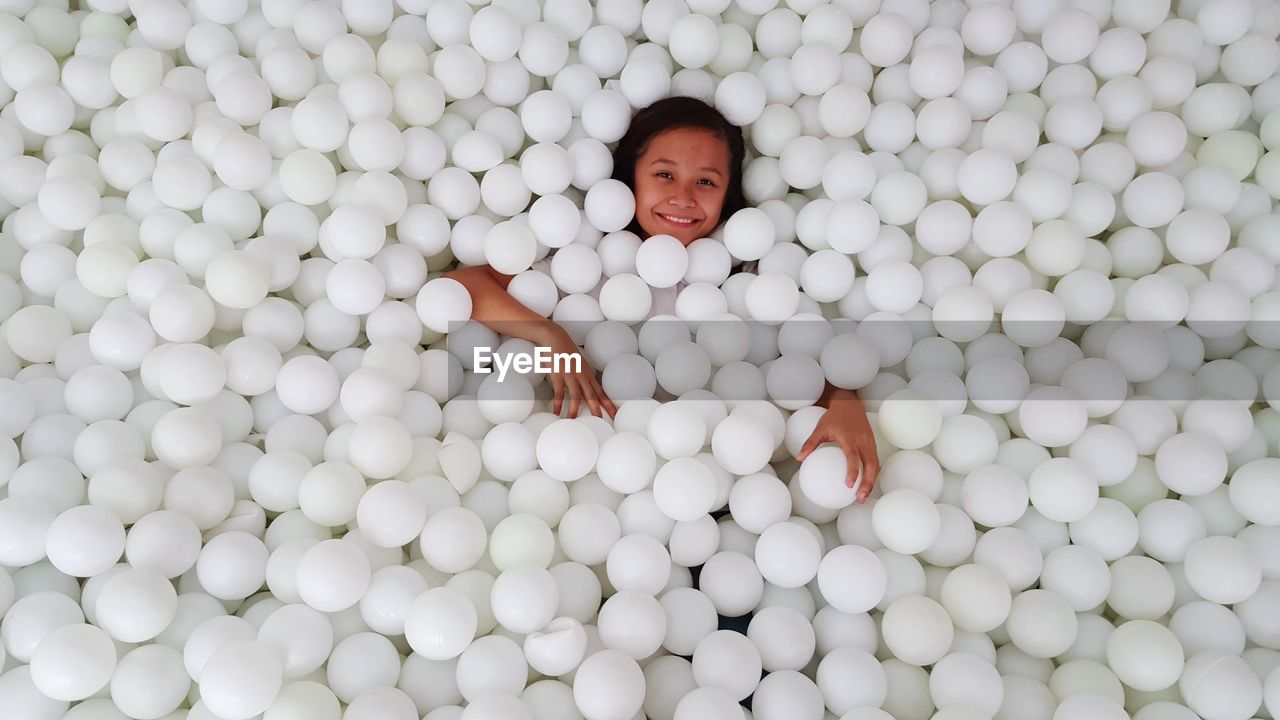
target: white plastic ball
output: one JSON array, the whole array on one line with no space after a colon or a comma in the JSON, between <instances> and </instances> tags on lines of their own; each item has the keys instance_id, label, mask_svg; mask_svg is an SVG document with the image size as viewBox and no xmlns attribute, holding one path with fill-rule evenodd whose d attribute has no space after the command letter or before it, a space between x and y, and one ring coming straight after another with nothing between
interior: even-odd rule
<instances>
[{"instance_id":1,"label":"white plastic ball","mask_svg":"<svg viewBox=\"0 0 1280 720\"><path fill-rule=\"evenodd\" d=\"M577 708L587 720L628 720L640 710L645 696L645 685L644 674L636 661L616 650L603 649L587 657L576 672L573 694Z\"/></svg>"},{"instance_id":2,"label":"white plastic ball","mask_svg":"<svg viewBox=\"0 0 1280 720\"><path fill-rule=\"evenodd\" d=\"M928 497L913 489L902 488L889 492L880 498L873 509L872 520L876 535L886 547L905 555L911 555L925 550L936 541L941 530L941 518L935 505Z\"/></svg>"},{"instance_id":3,"label":"white plastic ball","mask_svg":"<svg viewBox=\"0 0 1280 720\"><path fill-rule=\"evenodd\" d=\"M910 665L932 665L946 655L950 648L954 637L954 626L946 611L936 602L922 595L906 595L893 601L885 611L882 629L887 649L899 660Z\"/></svg>"},{"instance_id":4,"label":"white plastic ball","mask_svg":"<svg viewBox=\"0 0 1280 720\"><path fill-rule=\"evenodd\" d=\"M42 694L52 699L66 702L84 700L107 685L116 667L117 653L110 637L98 627L85 624L70 624L51 629L40 643L30 661L30 680Z\"/></svg>"},{"instance_id":5,"label":"white plastic ball","mask_svg":"<svg viewBox=\"0 0 1280 720\"><path fill-rule=\"evenodd\" d=\"M405 638L415 652L431 660L442 661L458 657L474 639L477 626L476 608L462 591L446 587L436 587L428 590L416 598L411 604L405 619Z\"/></svg>"},{"instance_id":6,"label":"white plastic ball","mask_svg":"<svg viewBox=\"0 0 1280 720\"><path fill-rule=\"evenodd\" d=\"M1156 692L1174 685L1182 673L1185 659L1183 649L1177 638L1168 628L1152 621L1136 620L1119 625L1107 640L1107 661L1109 666L1126 685L1145 692Z\"/></svg>"},{"instance_id":7,"label":"white plastic ball","mask_svg":"<svg viewBox=\"0 0 1280 720\"><path fill-rule=\"evenodd\" d=\"M1179 689L1186 701L1188 707L1206 720L1225 720L1229 718L1246 717L1256 712L1262 701L1262 686L1257 676L1242 658L1218 650L1206 650L1189 658L1179 680Z\"/></svg>"},{"instance_id":8,"label":"white plastic ball","mask_svg":"<svg viewBox=\"0 0 1280 720\"><path fill-rule=\"evenodd\" d=\"M791 522L777 523L765 531L756 542L755 557L762 576L769 582L782 588L791 588L803 586L817 576L822 557L822 546L804 526Z\"/></svg>"}]
</instances>

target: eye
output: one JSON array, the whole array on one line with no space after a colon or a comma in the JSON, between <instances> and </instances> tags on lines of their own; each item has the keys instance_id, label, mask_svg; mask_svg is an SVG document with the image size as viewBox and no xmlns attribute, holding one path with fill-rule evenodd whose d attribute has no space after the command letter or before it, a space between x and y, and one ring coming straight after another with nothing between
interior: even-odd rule
<instances>
[{"instance_id":1,"label":"eye","mask_svg":"<svg viewBox=\"0 0 1280 720\"><path fill-rule=\"evenodd\" d=\"M714 187L715 183L709 178L702 178L702 181L705 181L708 185L709 186Z\"/></svg>"},{"instance_id":2,"label":"eye","mask_svg":"<svg viewBox=\"0 0 1280 720\"><path fill-rule=\"evenodd\" d=\"M657 177L661 177L665 176L669 178L671 174L666 171L661 171L657 173L656 174Z\"/></svg>"}]
</instances>

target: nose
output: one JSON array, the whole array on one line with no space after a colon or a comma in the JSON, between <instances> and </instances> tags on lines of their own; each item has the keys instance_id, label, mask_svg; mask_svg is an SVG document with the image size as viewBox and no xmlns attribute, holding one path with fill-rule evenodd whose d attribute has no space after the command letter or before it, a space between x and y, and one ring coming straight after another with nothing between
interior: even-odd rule
<instances>
[{"instance_id":1,"label":"nose","mask_svg":"<svg viewBox=\"0 0 1280 720\"><path fill-rule=\"evenodd\" d=\"M696 204L694 200L692 190L686 186L682 185L675 189L671 200L673 205L684 208L692 207Z\"/></svg>"}]
</instances>

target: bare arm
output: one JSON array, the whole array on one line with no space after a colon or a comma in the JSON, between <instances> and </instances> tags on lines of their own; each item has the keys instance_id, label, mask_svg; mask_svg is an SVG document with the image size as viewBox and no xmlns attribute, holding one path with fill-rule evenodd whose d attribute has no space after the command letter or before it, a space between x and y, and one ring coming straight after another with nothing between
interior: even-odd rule
<instances>
[{"instance_id":1,"label":"bare arm","mask_svg":"<svg viewBox=\"0 0 1280 720\"><path fill-rule=\"evenodd\" d=\"M829 381L825 383L823 392L814 405L829 409L831 409L832 400L838 403L843 402L850 402L857 403L861 408L861 401L857 396L856 391L839 388L833 385Z\"/></svg>"},{"instance_id":2,"label":"bare arm","mask_svg":"<svg viewBox=\"0 0 1280 720\"><path fill-rule=\"evenodd\" d=\"M513 276L502 274L487 265L482 265L455 269L444 273L443 277L449 277L463 284L470 293L472 300L472 319L499 333L528 340L536 345L549 346L559 339L564 330L549 319L542 316L522 304L508 293L507 288Z\"/></svg>"},{"instance_id":3,"label":"bare arm","mask_svg":"<svg viewBox=\"0 0 1280 720\"><path fill-rule=\"evenodd\" d=\"M527 340L537 346L550 348L557 353L576 353L581 359L581 372L552 372L550 378L554 392L553 411L559 415L565 394L569 394L569 417L577 417L581 403L585 401L590 411L603 417L606 412L611 416L615 415L616 408L613 402L607 397L581 351L563 328L525 306L508 293L507 288L513 276L503 274L486 265L453 269L443 274L465 285L472 298L472 319L499 333Z\"/></svg>"}]
</instances>

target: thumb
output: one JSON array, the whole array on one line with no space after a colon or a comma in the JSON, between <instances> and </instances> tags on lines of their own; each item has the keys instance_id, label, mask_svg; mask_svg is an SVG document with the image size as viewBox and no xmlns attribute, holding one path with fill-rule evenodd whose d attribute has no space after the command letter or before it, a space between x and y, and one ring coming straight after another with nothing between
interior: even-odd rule
<instances>
[{"instance_id":1,"label":"thumb","mask_svg":"<svg viewBox=\"0 0 1280 720\"><path fill-rule=\"evenodd\" d=\"M807 456L827 439L826 431L820 428L816 428L802 446L799 453L797 455L797 459L803 461Z\"/></svg>"}]
</instances>

